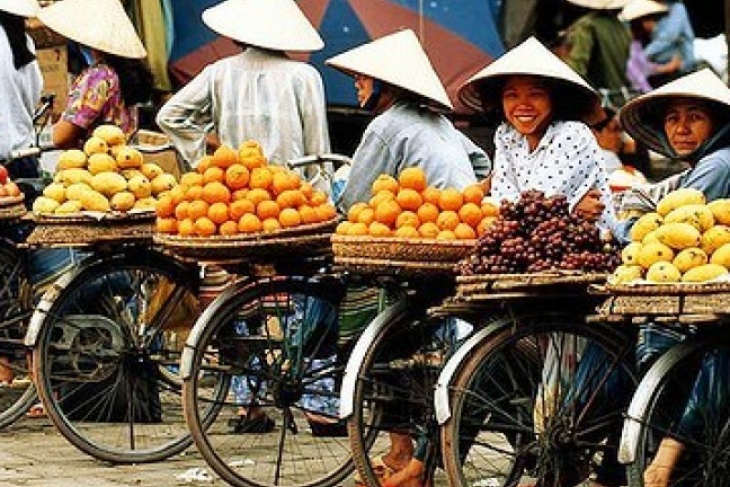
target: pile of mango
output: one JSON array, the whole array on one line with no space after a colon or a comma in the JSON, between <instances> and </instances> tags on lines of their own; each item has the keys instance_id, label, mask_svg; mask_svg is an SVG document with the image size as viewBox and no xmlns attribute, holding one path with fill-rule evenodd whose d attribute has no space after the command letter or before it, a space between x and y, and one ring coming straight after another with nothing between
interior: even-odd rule
<instances>
[{"instance_id":1,"label":"pile of mango","mask_svg":"<svg viewBox=\"0 0 730 487\"><path fill-rule=\"evenodd\" d=\"M236 150L224 144L210 156L206 156L197 162L196 169L181 176L180 183L168 193L159 198L156 206L157 218L157 232L188 237L209 237L272 232L305 224L313 224L331 221L336 215L336 211L325 192L314 188L309 182L303 181L297 173L284 167L269 165L261 147L256 141L246 141Z\"/></svg>"},{"instance_id":2,"label":"pile of mango","mask_svg":"<svg viewBox=\"0 0 730 487\"><path fill-rule=\"evenodd\" d=\"M707 203L702 192L689 188L682 188L669 193L658 202L655 212L645 214L638 219L631 229L630 234L632 242L622 250L622 262L608 282L621 283L643 280L655 283L701 283L717 279L728 274L730 267L730 199L720 199Z\"/></svg>"},{"instance_id":3,"label":"pile of mango","mask_svg":"<svg viewBox=\"0 0 730 487\"><path fill-rule=\"evenodd\" d=\"M126 144L126 136L120 128L110 125L101 125L94 130L91 137L86 140L82 150L74 149L63 151L59 157L53 182L44 188L42 196L36 199L33 205L33 212L41 214L72 215L83 211L106 212L127 212L131 210L154 210L157 199L160 195L171 190L177 183L176 178L154 163L145 163L142 153Z\"/></svg>"},{"instance_id":4,"label":"pile of mango","mask_svg":"<svg viewBox=\"0 0 730 487\"><path fill-rule=\"evenodd\" d=\"M483 234L496 220L499 210L497 206L484 200L485 195L481 185L475 184L467 187L460 191L453 188L439 189L429 185L423 170L416 167L403 169L397 178L386 174L380 175L374 182L371 189L372 197L366 202L358 202L349 209L346 221L341 222L335 231L339 235L450 240L472 240Z\"/></svg>"}]
</instances>

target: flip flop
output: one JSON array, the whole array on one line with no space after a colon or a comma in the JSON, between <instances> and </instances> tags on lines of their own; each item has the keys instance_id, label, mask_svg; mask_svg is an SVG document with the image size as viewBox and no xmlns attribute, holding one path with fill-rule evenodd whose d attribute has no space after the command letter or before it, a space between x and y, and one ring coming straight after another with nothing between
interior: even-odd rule
<instances>
[{"instance_id":1,"label":"flip flop","mask_svg":"<svg viewBox=\"0 0 730 487\"><path fill-rule=\"evenodd\" d=\"M30 419L38 419L46 417L46 413L44 407L41 403L37 403L30 408L26 414L26 417Z\"/></svg>"}]
</instances>

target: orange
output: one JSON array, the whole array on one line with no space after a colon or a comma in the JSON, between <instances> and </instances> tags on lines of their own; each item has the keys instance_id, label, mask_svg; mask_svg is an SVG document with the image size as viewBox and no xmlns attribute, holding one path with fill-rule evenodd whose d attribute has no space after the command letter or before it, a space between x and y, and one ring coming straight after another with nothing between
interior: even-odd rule
<instances>
[{"instance_id":1,"label":"orange","mask_svg":"<svg viewBox=\"0 0 730 487\"><path fill-rule=\"evenodd\" d=\"M386 225L379 222L373 221L368 227L368 231L369 235L376 237L383 237L390 236L391 232L390 228Z\"/></svg>"},{"instance_id":2,"label":"orange","mask_svg":"<svg viewBox=\"0 0 730 487\"><path fill-rule=\"evenodd\" d=\"M499 214L499 207L494 204L490 202L485 202L481 204L482 217L497 217Z\"/></svg>"},{"instance_id":3,"label":"orange","mask_svg":"<svg viewBox=\"0 0 730 487\"><path fill-rule=\"evenodd\" d=\"M301 205L298 209L300 215L303 223L308 224L319 222L316 210L312 207L308 205Z\"/></svg>"},{"instance_id":4,"label":"orange","mask_svg":"<svg viewBox=\"0 0 730 487\"><path fill-rule=\"evenodd\" d=\"M458 211L462 207L463 203L463 195L459 191L454 188L447 188L442 191L439 200L439 207L443 210Z\"/></svg>"},{"instance_id":5,"label":"orange","mask_svg":"<svg viewBox=\"0 0 730 487\"><path fill-rule=\"evenodd\" d=\"M424 203L417 211L417 215L419 219L422 223L429 222L436 222L440 212L438 207L432 203Z\"/></svg>"},{"instance_id":6,"label":"orange","mask_svg":"<svg viewBox=\"0 0 730 487\"><path fill-rule=\"evenodd\" d=\"M461 222L457 225L453 232L456 238L460 240L467 240L476 238L476 233L473 227L466 223Z\"/></svg>"},{"instance_id":7,"label":"orange","mask_svg":"<svg viewBox=\"0 0 730 487\"><path fill-rule=\"evenodd\" d=\"M251 171L250 176L249 187L253 189L254 188L260 188L268 190L271 186L273 179L272 173L268 168L264 167L257 167Z\"/></svg>"},{"instance_id":8,"label":"orange","mask_svg":"<svg viewBox=\"0 0 730 487\"><path fill-rule=\"evenodd\" d=\"M439 240L456 240L456 236L452 230L442 230L437 234L436 239Z\"/></svg>"},{"instance_id":9,"label":"orange","mask_svg":"<svg viewBox=\"0 0 730 487\"><path fill-rule=\"evenodd\" d=\"M278 218L280 223L283 228L288 228L300 225L302 222L301 216L297 210L293 208L284 208L280 213Z\"/></svg>"},{"instance_id":10,"label":"orange","mask_svg":"<svg viewBox=\"0 0 730 487\"><path fill-rule=\"evenodd\" d=\"M195 230L195 234L203 237L207 237L211 236L215 234L217 229L215 224L207 217L203 217L196 219L194 224Z\"/></svg>"},{"instance_id":11,"label":"orange","mask_svg":"<svg viewBox=\"0 0 730 487\"><path fill-rule=\"evenodd\" d=\"M277 202L270 200L264 200L259 203L256 207L256 213L262 221L264 221L269 218L277 218L280 212L280 208Z\"/></svg>"},{"instance_id":12,"label":"orange","mask_svg":"<svg viewBox=\"0 0 730 487\"><path fill-rule=\"evenodd\" d=\"M248 149L254 149L257 153L262 155L263 153L262 147L258 141L251 139L250 139L241 143L239 147L239 150Z\"/></svg>"},{"instance_id":13,"label":"orange","mask_svg":"<svg viewBox=\"0 0 730 487\"><path fill-rule=\"evenodd\" d=\"M172 217L166 217L164 218L157 218L156 223L156 231L160 233L173 234L177 232L177 227L178 223L176 218Z\"/></svg>"},{"instance_id":14,"label":"orange","mask_svg":"<svg viewBox=\"0 0 730 487\"><path fill-rule=\"evenodd\" d=\"M177 220L182 220L188 217L189 202L183 201L176 205L174 211L174 215Z\"/></svg>"},{"instance_id":15,"label":"orange","mask_svg":"<svg viewBox=\"0 0 730 487\"><path fill-rule=\"evenodd\" d=\"M476 204L472 202L468 202L463 205L459 211L459 216L461 221L467 224L473 228L476 228L480 222L482 218L482 212L480 207Z\"/></svg>"},{"instance_id":16,"label":"orange","mask_svg":"<svg viewBox=\"0 0 730 487\"><path fill-rule=\"evenodd\" d=\"M263 227L261 220L255 214L251 213L245 213L240 219L238 223L238 228L240 232L245 233L251 233L260 232Z\"/></svg>"},{"instance_id":17,"label":"orange","mask_svg":"<svg viewBox=\"0 0 730 487\"><path fill-rule=\"evenodd\" d=\"M155 208L157 216L163 218L173 216L175 212L176 207L170 195L166 195L158 198Z\"/></svg>"},{"instance_id":18,"label":"orange","mask_svg":"<svg viewBox=\"0 0 730 487\"><path fill-rule=\"evenodd\" d=\"M229 220L220 225L219 230L219 234L228 236L235 235L239 233L238 222Z\"/></svg>"},{"instance_id":19,"label":"orange","mask_svg":"<svg viewBox=\"0 0 730 487\"><path fill-rule=\"evenodd\" d=\"M206 201L201 200L197 200L188 203L187 208L187 218L194 220L196 220L202 217L207 217L209 205Z\"/></svg>"},{"instance_id":20,"label":"orange","mask_svg":"<svg viewBox=\"0 0 730 487\"><path fill-rule=\"evenodd\" d=\"M392 200L396 200L396 194L391 192L388 190L381 190L372 197L370 199L368 203L371 207L375 208L381 203L385 201Z\"/></svg>"},{"instance_id":21,"label":"orange","mask_svg":"<svg viewBox=\"0 0 730 487\"><path fill-rule=\"evenodd\" d=\"M178 185L174 187L169 191L169 196L171 197L173 204L177 205L179 203L185 199L186 193L188 188L182 185Z\"/></svg>"},{"instance_id":22,"label":"orange","mask_svg":"<svg viewBox=\"0 0 730 487\"><path fill-rule=\"evenodd\" d=\"M281 224L277 218L268 218L262 221L262 227L264 232L273 232L281 229Z\"/></svg>"},{"instance_id":23,"label":"orange","mask_svg":"<svg viewBox=\"0 0 730 487\"><path fill-rule=\"evenodd\" d=\"M347 213L348 220L353 223L357 222L359 217L359 213L365 209L369 207L367 203L361 202L353 204L350 208Z\"/></svg>"},{"instance_id":24,"label":"orange","mask_svg":"<svg viewBox=\"0 0 730 487\"><path fill-rule=\"evenodd\" d=\"M186 218L186 219L179 221L177 227L178 234L181 236L188 237L194 235L195 231L194 221L190 218Z\"/></svg>"},{"instance_id":25,"label":"orange","mask_svg":"<svg viewBox=\"0 0 730 487\"><path fill-rule=\"evenodd\" d=\"M276 200L282 208L295 208L305 203L305 197L300 190L293 189L288 189L290 190L285 190L279 193Z\"/></svg>"},{"instance_id":26,"label":"orange","mask_svg":"<svg viewBox=\"0 0 730 487\"><path fill-rule=\"evenodd\" d=\"M271 200L270 194L267 190L259 188L255 188L248 191L246 195L246 199L250 201L255 205L258 205L261 201Z\"/></svg>"},{"instance_id":27,"label":"orange","mask_svg":"<svg viewBox=\"0 0 730 487\"><path fill-rule=\"evenodd\" d=\"M224 169L229 167L238 162L238 152L232 148L226 145L222 145L216 149L212 157L212 163L213 165Z\"/></svg>"},{"instance_id":28,"label":"orange","mask_svg":"<svg viewBox=\"0 0 730 487\"><path fill-rule=\"evenodd\" d=\"M423 202L430 203L434 205L438 206L441 190L437 188L433 187L428 187L422 191L421 194Z\"/></svg>"},{"instance_id":29,"label":"orange","mask_svg":"<svg viewBox=\"0 0 730 487\"><path fill-rule=\"evenodd\" d=\"M225 173L223 169L218 167L209 167L203 174L203 185L212 182L224 182Z\"/></svg>"},{"instance_id":30,"label":"orange","mask_svg":"<svg viewBox=\"0 0 730 487\"><path fill-rule=\"evenodd\" d=\"M397 180L392 176L385 174L380 174L372 184L372 195L375 195L381 191L388 191L394 194L398 193L399 185Z\"/></svg>"},{"instance_id":31,"label":"orange","mask_svg":"<svg viewBox=\"0 0 730 487\"><path fill-rule=\"evenodd\" d=\"M287 171L281 171L274 174L271 185L275 194L279 194L285 191L298 189L300 185L300 177L295 173Z\"/></svg>"},{"instance_id":32,"label":"orange","mask_svg":"<svg viewBox=\"0 0 730 487\"><path fill-rule=\"evenodd\" d=\"M347 235L350 228L353 224L352 222L346 220L339 223L335 229L335 233L341 235Z\"/></svg>"},{"instance_id":33,"label":"orange","mask_svg":"<svg viewBox=\"0 0 730 487\"><path fill-rule=\"evenodd\" d=\"M327 194L320 190L313 190L311 197L309 199L311 206L317 206L323 204L329 201Z\"/></svg>"},{"instance_id":34,"label":"orange","mask_svg":"<svg viewBox=\"0 0 730 487\"><path fill-rule=\"evenodd\" d=\"M203 188L202 196L205 201L211 204L218 202L227 203L231 200L231 192L223 183L217 182L211 182L206 184Z\"/></svg>"},{"instance_id":35,"label":"orange","mask_svg":"<svg viewBox=\"0 0 730 487\"><path fill-rule=\"evenodd\" d=\"M424 170L418 167L410 167L403 170L398 177L398 181L401 187L412 189L418 192L423 191L427 186L426 176Z\"/></svg>"},{"instance_id":36,"label":"orange","mask_svg":"<svg viewBox=\"0 0 730 487\"><path fill-rule=\"evenodd\" d=\"M463 192L463 198L465 203L473 203L480 206L485 195L482 187L478 184L474 184L464 188Z\"/></svg>"},{"instance_id":37,"label":"orange","mask_svg":"<svg viewBox=\"0 0 730 487\"><path fill-rule=\"evenodd\" d=\"M387 200L379 203L375 210L375 216L376 220L391 227L394 226L396 220L401 212L401 209L396 200Z\"/></svg>"},{"instance_id":38,"label":"orange","mask_svg":"<svg viewBox=\"0 0 730 487\"><path fill-rule=\"evenodd\" d=\"M313 194L314 189L311 183L307 182L308 181L303 181L300 186L300 190L307 200L310 200Z\"/></svg>"},{"instance_id":39,"label":"orange","mask_svg":"<svg viewBox=\"0 0 730 487\"><path fill-rule=\"evenodd\" d=\"M229 214L230 219L234 221L239 221L244 214L250 213L254 213L256 208L254 204L250 200L244 199L236 200L230 203L228 208Z\"/></svg>"},{"instance_id":40,"label":"orange","mask_svg":"<svg viewBox=\"0 0 730 487\"><path fill-rule=\"evenodd\" d=\"M241 189L247 187L250 176L249 170L244 166L240 164L234 164L227 168L225 174L225 183L228 188L235 190Z\"/></svg>"},{"instance_id":41,"label":"orange","mask_svg":"<svg viewBox=\"0 0 730 487\"><path fill-rule=\"evenodd\" d=\"M361 222L369 225L375 221L375 209L368 207L360 211L357 218L357 222Z\"/></svg>"},{"instance_id":42,"label":"orange","mask_svg":"<svg viewBox=\"0 0 730 487\"><path fill-rule=\"evenodd\" d=\"M477 235L482 236L485 232L489 228L496 222L497 218L493 216L486 216L480 222L476 229Z\"/></svg>"},{"instance_id":43,"label":"orange","mask_svg":"<svg viewBox=\"0 0 730 487\"><path fill-rule=\"evenodd\" d=\"M250 170L257 168L261 168L266 166L266 158L262 155L255 153L251 153L248 151L241 151L239 154L239 162Z\"/></svg>"},{"instance_id":44,"label":"orange","mask_svg":"<svg viewBox=\"0 0 730 487\"><path fill-rule=\"evenodd\" d=\"M347 235L352 236L361 236L368 235L369 228L366 224L358 222L359 223L352 223L350 227L349 227L347 231Z\"/></svg>"},{"instance_id":45,"label":"orange","mask_svg":"<svg viewBox=\"0 0 730 487\"><path fill-rule=\"evenodd\" d=\"M400 228L404 226L408 226L412 227L416 230L420 225L420 221L416 213L409 211L403 211L397 218L395 224L395 228Z\"/></svg>"},{"instance_id":46,"label":"orange","mask_svg":"<svg viewBox=\"0 0 730 487\"><path fill-rule=\"evenodd\" d=\"M400 190L396 196L396 200L400 206L404 210L408 210L415 211L422 205L423 201L422 197L417 191L413 189L406 188Z\"/></svg>"},{"instance_id":47,"label":"orange","mask_svg":"<svg viewBox=\"0 0 730 487\"><path fill-rule=\"evenodd\" d=\"M239 189L234 191L232 194L232 200L240 200L245 199L247 194L249 190L246 188L242 188L244 189Z\"/></svg>"},{"instance_id":48,"label":"orange","mask_svg":"<svg viewBox=\"0 0 730 487\"><path fill-rule=\"evenodd\" d=\"M180 184L191 187L194 186L202 186L203 182L203 175L199 173L195 172L189 172L182 175L180 179Z\"/></svg>"},{"instance_id":49,"label":"orange","mask_svg":"<svg viewBox=\"0 0 730 487\"><path fill-rule=\"evenodd\" d=\"M208 217L211 221L217 225L220 225L229 220L229 208L227 203L220 202L216 202L211 204L208 210Z\"/></svg>"},{"instance_id":50,"label":"orange","mask_svg":"<svg viewBox=\"0 0 730 487\"><path fill-rule=\"evenodd\" d=\"M399 228L395 231L394 236L398 238L418 238L421 236L419 232L416 228L409 226L404 226Z\"/></svg>"},{"instance_id":51,"label":"orange","mask_svg":"<svg viewBox=\"0 0 730 487\"><path fill-rule=\"evenodd\" d=\"M337 211L333 204L327 203L319 205L314 208L318 218L318 221L322 222L331 220L337 216Z\"/></svg>"},{"instance_id":52,"label":"orange","mask_svg":"<svg viewBox=\"0 0 730 487\"><path fill-rule=\"evenodd\" d=\"M432 222L427 222L422 224L418 229L420 235L425 238L435 238L439 234L440 230L436 223Z\"/></svg>"},{"instance_id":53,"label":"orange","mask_svg":"<svg viewBox=\"0 0 730 487\"><path fill-rule=\"evenodd\" d=\"M185 196L185 201L191 201L198 200L203 198L203 186L192 186L187 189Z\"/></svg>"},{"instance_id":54,"label":"orange","mask_svg":"<svg viewBox=\"0 0 730 487\"><path fill-rule=\"evenodd\" d=\"M212 163L212 156L210 156L206 155L199 160L196 166L196 171L200 174L204 174L207 169L211 167Z\"/></svg>"},{"instance_id":55,"label":"orange","mask_svg":"<svg viewBox=\"0 0 730 487\"><path fill-rule=\"evenodd\" d=\"M437 219L436 223L440 230L454 230L460 222L459 215L454 211L448 210L440 213L439 217Z\"/></svg>"}]
</instances>

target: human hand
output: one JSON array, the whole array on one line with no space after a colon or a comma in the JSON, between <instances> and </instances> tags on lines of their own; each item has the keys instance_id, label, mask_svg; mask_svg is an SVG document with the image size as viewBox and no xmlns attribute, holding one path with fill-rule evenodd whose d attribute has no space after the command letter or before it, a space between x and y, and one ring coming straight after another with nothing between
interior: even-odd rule
<instances>
[{"instance_id":1,"label":"human hand","mask_svg":"<svg viewBox=\"0 0 730 487\"><path fill-rule=\"evenodd\" d=\"M600 191L594 188L590 190L583 196L574 209L574 212L588 221L594 222L598 220L605 209L605 205L600 201Z\"/></svg>"}]
</instances>

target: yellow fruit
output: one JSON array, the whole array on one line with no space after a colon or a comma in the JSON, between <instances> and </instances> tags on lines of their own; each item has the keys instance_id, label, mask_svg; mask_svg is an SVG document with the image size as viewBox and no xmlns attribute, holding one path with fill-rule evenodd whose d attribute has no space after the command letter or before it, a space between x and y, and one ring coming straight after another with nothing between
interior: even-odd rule
<instances>
[{"instance_id":1,"label":"yellow fruit","mask_svg":"<svg viewBox=\"0 0 730 487\"><path fill-rule=\"evenodd\" d=\"M712 227L715 223L715 219L711 210L705 205L694 204L682 206L670 212L664 219L664 223L688 223L695 227L698 231L703 232Z\"/></svg>"},{"instance_id":2,"label":"yellow fruit","mask_svg":"<svg viewBox=\"0 0 730 487\"><path fill-rule=\"evenodd\" d=\"M81 200L81 196L87 191L91 191L92 189L90 186L84 183L76 183L69 186L65 189L65 193L66 199L71 200Z\"/></svg>"},{"instance_id":3,"label":"yellow fruit","mask_svg":"<svg viewBox=\"0 0 730 487\"><path fill-rule=\"evenodd\" d=\"M645 245L649 243L660 243L657 237L657 232L658 231L654 230L645 235L641 242L644 246Z\"/></svg>"},{"instance_id":4,"label":"yellow fruit","mask_svg":"<svg viewBox=\"0 0 730 487\"><path fill-rule=\"evenodd\" d=\"M66 188L60 183L52 183L44 188L43 192L43 196L54 200L59 203L63 203L66 199Z\"/></svg>"},{"instance_id":5,"label":"yellow fruit","mask_svg":"<svg viewBox=\"0 0 730 487\"><path fill-rule=\"evenodd\" d=\"M142 173L151 181L161 175L165 173L160 166L154 163L143 163L141 168Z\"/></svg>"},{"instance_id":6,"label":"yellow fruit","mask_svg":"<svg viewBox=\"0 0 730 487\"><path fill-rule=\"evenodd\" d=\"M716 225L702 234L700 247L709 255L713 254L718 248L730 242L730 227L723 225Z\"/></svg>"},{"instance_id":7,"label":"yellow fruit","mask_svg":"<svg viewBox=\"0 0 730 487\"><path fill-rule=\"evenodd\" d=\"M644 244L639 253L638 262L643 268L647 269L657 262L671 262L674 257L674 253L670 247L658 242L651 242L653 243Z\"/></svg>"},{"instance_id":8,"label":"yellow fruit","mask_svg":"<svg viewBox=\"0 0 730 487\"><path fill-rule=\"evenodd\" d=\"M110 146L126 143L126 138L122 129L114 125L104 124L96 127L92 133L92 137L97 137L105 141Z\"/></svg>"},{"instance_id":9,"label":"yellow fruit","mask_svg":"<svg viewBox=\"0 0 730 487\"><path fill-rule=\"evenodd\" d=\"M160 175L151 180L152 193L156 195L161 193L167 191L171 190L177 183L176 178L171 174L160 174Z\"/></svg>"},{"instance_id":10,"label":"yellow fruit","mask_svg":"<svg viewBox=\"0 0 730 487\"><path fill-rule=\"evenodd\" d=\"M62 204L57 207L54 212L56 214L75 214L80 212L84 208L81 202L77 200L68 200Z\"/></svg>"},{"instance_id":11,"label":"yellow fruit","mask_svg":"<svg viewBox=\"0 0 730 487\"><path fill-rule=\"evenodd\" d=\"M710 259L710 263L721 265L727 268L730 268L730 243L721 246L713 253Z\"/></svg>"},{"instance_id":12,"label":"yellow fruit","mask_svg":"<svg viewBox=\"0 0 730 487\"><path fill-rule=\"evenodd\" d=\"M708 260L708 256L702 249L695 247L691 247L683 250L678 253L673 260L673 264L683 273L688 271L690 269L706 264Z\"/></svg>"},{"instance_id":13,"label":"yellow fruit","mask_svg":"<svg viewBox=\"0 0 730 487\"><path fill-rule=\"evenodd\" d=\"M140 170L136 169L122 169L120 172L128 181L132 179L133 177L138 176L144 177L143 173Z\"/></svg>"},{"instance_id":14,"label":"yellow fruit","mask_svg":"<svg viewBox=\"0 0 730 487\"><path fill-rule=\"evenodd\" d=\"M82 182L89 184L91 183L92 175L89 171L82 169L73 168L60 171L54 178L54 182L59 182L67 186L75 183Z\"/></svg>"},{"instance_id":15,"label":"yellow fruit","mask_svg":"<svg viewBox=\"0 0 730 487\"><path fill-rule=\"evenodd\" d=\"M110 204L108 199L100 192L91 190L82 193L80 201L85 210L91 211L108 212L110 209Z\"/></svg>"},{"instance_id":16,"label":"yellow fruit","mask_svg":"<svg viewBox=\"0 0 730 487\"><path fill-rule=\"evenodd\" d=\"M697 204L705 204L706 200L704 194L699 190L692 188L680 188L669 193L661 199L657 205L656 212L663 216L668 214L673 210L682 206Z\"/></svg>"},{"instance_id":17,"label":"yellow fruit","mask_svg":"<svg viewBox=\"0 0 730 487\"><path fill-rule=\"evenodd\" d=\"M630 237L632 241L642 241L648 233L657 229L661 225L663 218L657 213L647 213L641 217L635 222L630 231Z\"/></svg>"},{"instance_id":18,"label":"yellow fruit","mask_svg":"<svg viewBox=\"0 0 730 487\"><path fill-rule=\"evenodd\" d=\"M143 154L139 151L130 147L124 147L116 152L116 161L119 168L126 169L137 169L142 167L144 159Z\"/></svg>"},{"instance_id":19,"label":"yellow fruit","mask_svg":"<svg viewBox=\"0 0 730 487\"><path fill-rule=\"evenodd\" d=\"M136 202L135 196L131 192L125 191L113 195L110 201L110 205L111 209L116 211L125 212L131 210L134 206Z\"/></svg>"},{"instance_id":20,"label":"yellow fruit","mask_svg":"<svg viewBox=\"0 0 730 487\"><path fill-rule=\"evenodd\" d=\"M61 205L58 201L49 197L43 196L39 196L34 202L31 210L35 213L52 213Z\"/></svg>"},{"instance_id":21,"label":"yellow fruit","mask_svg":"<svg viewBox=\"0 0 730 487\"><path fill-rule=\"evenodd\" d=\"M626 265L637 265L639 262L639 255L643 245L641 242L632 242L624 248L621 253L622 263Z\"/></svg>"},{"instance_id":22,"label":"yellow fruit","mask_svg":"<svg viewBox=\"0 0 730 487\"><path fill-rule=\"evenodd\" d=\"M86 168L87 156L83 151L76 149L71 149L62 152L59 157L57 164L57 169L60 170L76 168Z\"/></svg>"},{"instance_id":23,"label":"yellow fruit","mask_svg":"<svg viewBox=\"0 0 730 487\"><path fill-rule=\"evenodd\" d=\"M150 181L143 175L138 175L140 176L135 176L128 181L128 190L134 195L136 199L140 199L145 198L151 196L152 192L152 186Z\"/></svg>"},{"instance_id":24,"label":"yellow fruit","mask_svg":"<svg viewBox=\"0 0 730 487\"><path fill-rule=\"evenodd\" d=\"M88 159L88 171L93 175L95 175L104 172L116 172L117 168L117 163L111 156L105 153L97 153L91 155Z\"/></svg>"},{"instance_id":25,"label":"yellow fruit","mask_svg":"<svg viewBox=\"0 0 730 487\"><path fill-rule=\"evenodd\" d=\"M651 265L647 271L646 278L649 281L657 283L664 283L679 282L682 277L680 272L672 263L661 261L662 262L657 262Z\"/></svg>"},{"instance_id":26,"label":"yellow fruit","mask_svg":"<svg viewBox=\"0 0 730 487\"><path fill-rule=\"evenodd\" d=\"M83 149L87 156L97 153L108 153L109 146L106 141L98 137L91 136L85 143Z\"/></svg>"},{"instance_id":27,"label":"yellow fruit","mask_svg":"<svg viewBox=\"0 0 730 487\"><path fill-rule=\"evenodd\" d=\"M98 173L92 177L90 184L94 190L107 196L111 196L117 193L127 190L127 181L120 173L106 171L106 172Z\"/></svg>"},{"instance_id":28,"label":"yellow fruit","mask_svg":"<svg viewBox=\"0 0 730 487\"><path fill-rule=\"evenodd\" d=\"M609 283L616 284L631 282L641 279L643 271L642 267L638 265L622 265L617 267L608 280Z\"/></svg>"},{"instance_id":29,"label":"yellow fruit","mask_svg":"<svg viewBox=\"0 0 730 487\"><path fill-rule=\"evenodd\" d=\"M674 249L683 249L691 247L696 247L700 245L701 234L700 231L689 223L664 223L656 232L657 237L660 242Z\"/></svg>"},{"instance_id":30,"label":"yellow fruit","mask_svg":"<svg viewBox=\"0 0 730 487\"><path fill-rule=\"evenodd\" d=\"M152 197L142 198L137 200L134 205L133 209L146 210L154 210L156 206L156 199Z\"/></svg>"},{"instance_id":31,"label":"yellow fruit","mask_svg":"<svg viewBox=\"0 0 730 487\"><path fill-rule=\"evenodd\" d=\"M729 273L728 269L724 266L718 264L710 263L690 269L682 277L682 282L698 283L712 280Z\"/></svg>"},{"instance_id":32,"label":"yellow fruit","mask_svg":"<svg viewBox=\"0 0 730 487\"><path fill-rule=\"evenodd\" d=\"M707 204L708 209L711 211L717 223L725 225L730 225L730 199L726 198L715 200Z\"/></svg>"}]
</instances>

